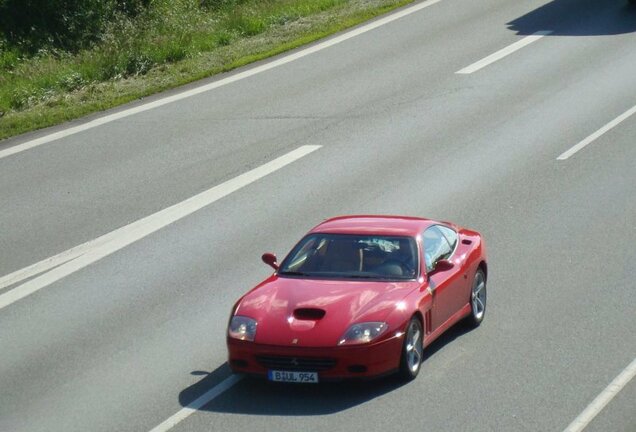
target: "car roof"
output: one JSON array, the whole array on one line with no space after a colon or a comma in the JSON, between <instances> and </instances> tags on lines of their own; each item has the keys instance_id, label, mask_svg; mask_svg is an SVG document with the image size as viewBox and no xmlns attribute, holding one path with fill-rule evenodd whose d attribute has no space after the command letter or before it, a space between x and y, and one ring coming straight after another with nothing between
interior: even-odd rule
<instances>
[{"instance_id":1,"label":"car roof","mask_svg":"<svg viewBox=\"0 0 636 432\"><path fill-rule=\"evenodd\" d=\"M316 226L309 232L314 233L331 233L350 234L381 235L416 236L429 226L438 222L428 219L415 217L401 216L373 215L351 215L349 216L341 216L329 219Z\"/></svg>"}]
</instances>

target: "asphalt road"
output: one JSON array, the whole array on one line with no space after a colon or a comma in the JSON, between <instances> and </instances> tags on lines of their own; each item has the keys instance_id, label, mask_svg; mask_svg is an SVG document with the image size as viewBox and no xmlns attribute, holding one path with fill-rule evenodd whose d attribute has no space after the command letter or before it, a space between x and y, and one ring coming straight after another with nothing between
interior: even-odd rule
<instances>
[{"instance_id":1,"label":"asphalt road","mask_svg":"<svg viewBox=\"0 0 636 432\"><path fill-rule=\"evenodd\" d=\"M636 11L621 0L443 0L407 16L300 59L210 91L136 114L0 159L0 275L8 275L197 195L308 144L322 147L160 229L42 286L39 290L0 309L0 431L149 431L227 378L225 328L232 304L240 295L270 273L259 257L265 250L284 255L305 231L329 216L358 213L419 215L451 221L483 232L489 249L489 306L484 324L473 332L457 326L429 348L418 380L405 385L391 378L369 383L310 386L275 385L243 379L174 427L173 431L419 430L424 431L563 431L636 356L636 246L636 115L629 117L564 161L557 157L636 105ZM636 431L636 380L632 380L589 424L588 431ZM469 75L456 72L541 30L551 33ZM63 126L0 143L1 151L69 126ZM0 288L0 297L38 278L34 277Z\"/></svg>"}]
</instances>

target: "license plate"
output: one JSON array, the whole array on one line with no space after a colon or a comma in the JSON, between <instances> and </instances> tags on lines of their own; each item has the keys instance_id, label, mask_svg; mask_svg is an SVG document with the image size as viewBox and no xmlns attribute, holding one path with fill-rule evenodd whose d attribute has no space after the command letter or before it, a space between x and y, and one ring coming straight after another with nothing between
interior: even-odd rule
<instances>
[{"instance_id":1,"label":"license plate","mask_svg":"<svg viewBox=\"0 0 636 432\"><path fill-rule=\"evenodd\" d=\"M268 379L271 381L282 382L305 383L318 383L318 372L308 372L286 371L281 371L269 370L268 373Z\"/></svg>"}]
</instances>

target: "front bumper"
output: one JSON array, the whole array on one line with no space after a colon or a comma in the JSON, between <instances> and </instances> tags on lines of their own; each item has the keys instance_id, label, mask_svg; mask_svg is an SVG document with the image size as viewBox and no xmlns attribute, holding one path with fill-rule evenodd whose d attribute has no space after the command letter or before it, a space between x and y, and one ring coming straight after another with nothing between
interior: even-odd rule
<instances>
[{"instance_id":1,"label":"front bumper","mask_svg":"<svg viewBox=\"0 0 636 432\"><path fill-rule=\"evenodd\" d=\"M284 370L318 372L320 381L349 378L368 378L380 376L396 371L399 366L404 334L392 336L376 343L352 346L332 347L313 347L279 346L267 345L227 338L228 354L228 363L234 372L266 377L268 370Z\"/></svg>"}]
</instances>

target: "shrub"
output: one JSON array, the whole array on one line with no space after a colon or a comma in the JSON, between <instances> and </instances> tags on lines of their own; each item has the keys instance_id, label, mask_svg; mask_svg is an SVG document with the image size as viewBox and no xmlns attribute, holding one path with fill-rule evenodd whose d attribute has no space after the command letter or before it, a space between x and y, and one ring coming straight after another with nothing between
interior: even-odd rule
<instances>
[{"instance_id":1,"label":"shrub","mask_svg":"<svg viewBox=\"0 0 636 432\"><path fill-rule=\"evenodd\" d=\"M81 74L77 72L71 72L63 76L58 80L57 85L60 88L68 91L72 91L82 87L87 83Z\"/></svg>"},{"instance_id":2,"label":"shrub","mask_svg":"<svg viewBox=\"0 0 636 432\"><path fill-rule=\"evenodd\" d=\"M216 10L223 8L233 7L245 2L247 0L201 0L201 6L209 9Z\"/></svg>"},{"instance_id":3,"label":"shrub","mask_svg":"<svg viewBox=\"0 0 636 432\"><path fill-rule=\"evenodd\" d=\"M0 33L11 44L20 46L25 52L36 53L41 47L50 46L70 51L76 51L89 46L97 41L114 13L119 12L132 16L138 14L151 0L0 0Z\"/></svg>"}]
</instances>

